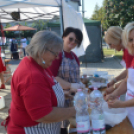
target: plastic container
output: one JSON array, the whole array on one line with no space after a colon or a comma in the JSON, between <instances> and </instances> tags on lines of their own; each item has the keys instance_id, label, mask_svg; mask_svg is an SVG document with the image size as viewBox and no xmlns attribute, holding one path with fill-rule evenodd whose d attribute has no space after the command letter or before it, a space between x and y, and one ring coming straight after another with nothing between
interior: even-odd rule
<instances>
[{"instance_id":1,"label":"plastic container","mask_svg":"<svg viewBox=\"0 0 134 134\"><path fill-rule=\"evenodd\" d=\"M97 70L98 69L89 68L91 69L81 69L81 75L86 75L93 76L94 74Z\"/></svg>"},{"instance_id":2,"label":"plastic container","mask_svg":"<svg viewBox=\"0 0 134 134\"><path fill-rule=\"evenodd\" d=\"M77 130L77 134L85 134L90 133L90 123L88 109L87 99L87 95L81 90L83 89L78 89L78 91L75 96L74 99L74 104L76 111L76 116Z\"/></svg>"},{"instance_id":3,"label":"plastic container","mask_svg":"<svg viewBox=\"0 0 134 134\"><path fill-rule=\"evenodd\" d=\"M3 96L0 96L0 109L4 108L5 106L5 101Z\"/></svg>"},{"instance_id":4,"label":"plastic container","mask_svg":"<svg viewBox=\"0 0 134 134\"><path fill-rule=\"evenodd\" d=\"M92 130L92 134L106 134L105 128L105 124L104 115L102 111L100 110L101 111L94 109L93 108L90 116L91 118Z\"/></svg>"},{"instance_id":5,"label":"plastic container","mask_svg":"<svg viewBox=\"0 0 134 134\"><path fill-rule=\"evenodd\" d=\"M95 77L99 77L103 76L108 75L108 72L106 71L95 71L94 74Z\"/></svg>"},{"instance_id":6,"label":"plastic container","mask_svg":"<svg viewBox=\"0 0 134 134\"><path fill-rule=\"evenodd\" d=\"M105 103L103 103L102 107L105 119L105 124L107 124L113 127L114 126L120 123L126 118L127 114L127 110L124 108L108 108L108 105L106 101Z\"/></svg>"},{"instance_id":7,"label":"plastic container","mask_svg":"<svg viewBox=\"0 0 134 134\"><path fill-rule=\"evenodd\" d=\"M96 109L100 110L102 107L103 100L103 96L101 92L95 87L93 91L90 93L89 98L89 102L88 102L90 106L91 109Z\"/></svg>"}]
</instances>

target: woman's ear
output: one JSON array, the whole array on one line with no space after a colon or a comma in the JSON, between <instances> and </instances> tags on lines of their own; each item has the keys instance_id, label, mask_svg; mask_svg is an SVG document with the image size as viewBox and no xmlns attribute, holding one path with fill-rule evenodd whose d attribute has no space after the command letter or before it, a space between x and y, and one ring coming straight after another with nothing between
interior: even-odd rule
<instances>
[{"instance_id":1,"label":"woman's ear","mask_svg":"<svg viewBox=\"0 0 134 134\"><path fill-rule=\"evenodd\" d=\"M63 39L63 43L65 38L65 37L61 38Z\"/></svg>"}]
</instances>

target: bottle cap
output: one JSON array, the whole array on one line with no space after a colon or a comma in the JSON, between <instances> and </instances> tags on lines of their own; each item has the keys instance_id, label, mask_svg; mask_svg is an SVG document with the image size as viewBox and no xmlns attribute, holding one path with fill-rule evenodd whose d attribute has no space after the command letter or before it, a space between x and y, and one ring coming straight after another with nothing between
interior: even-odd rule
<instances>
[{"instance_id":1,"label":"bottle cap","mask_svg":"<svg viewBox=\"0 0 134 134\"><path fill-rule=\"evenodd\" d=\"M81 89L77 89L78 92L83 90Z\"/></svg>"}]
</instances>

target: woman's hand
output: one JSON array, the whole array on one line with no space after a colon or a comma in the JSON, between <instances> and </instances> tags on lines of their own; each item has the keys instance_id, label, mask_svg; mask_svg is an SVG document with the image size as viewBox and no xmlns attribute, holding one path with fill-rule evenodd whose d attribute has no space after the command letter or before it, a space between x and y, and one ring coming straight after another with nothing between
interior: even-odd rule
<instances>
[{"instance_id":1,"label":"woman's hand","mask_svg":"<svg viewBox=\"0 0 134 134\"><path fill-rule=\"evenodd\" d=\"M73 99L73 94L72 96L70 90L68 91L64 90L63 89L65 98L68 98Z\"/></svg>"},{"instance_id":2,"label":"woman's hand","mask_svg":"<svg viewBox=\"0 0 134 134\"><path fill-rule=\"evenodd\" d=\"M103 95L103 96L106 101L106 97L109 93L110 95L114 90L113 86L112 86L108 88L107 88L104 94Z\"/></svg>"},{"instance_id":3,"label":"woman's hand","mask_svg":"<svg viewBox=\"0 0 134 134\"><path fill-rule=\"evenodd\" d=\"M70 91L73 92L77 92L77 89L84 89L85 87L85 85L84 84L80 82L81 83L71 83Z\"/></svg>"},{"instance_id":4,"label":"woman's hand","mask_svg":"<svg viewBox=\"0 0 134 134\"><path fill-rule=\"evenodd\" d=\"M107 84L107 86L108 88L114 85L115 82L113 80Z\"/></svg>"},{"instance_id":5,"label":"woman's hand","mask_svg":"<svg viewBox=\"0 0 134 134\"><path fill-rule=\"evenodd\" d=\"M108 101L106 102L111 101L117 98L117 95L114 94L114 92L105 96L105 101Z\"/></svg>"},{"instance_id":6,"label":"woman's hand","mask_svg":"<svg viewBox=\"0 0 134 134\"><path fill-rule=\"evenodd\" d=\"M123 106L123 102L119 100L117 98L113 100L110 100L106 103L108 103L108 107L111 108L122 108Z\"/></svg>"}]
</instances>

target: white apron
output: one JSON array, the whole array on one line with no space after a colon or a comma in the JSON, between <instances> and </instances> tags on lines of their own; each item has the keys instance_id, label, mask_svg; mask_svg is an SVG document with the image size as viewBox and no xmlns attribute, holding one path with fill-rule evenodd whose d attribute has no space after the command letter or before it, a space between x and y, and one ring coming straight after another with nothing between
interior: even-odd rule
<instances>
[{"instance_id":1,"label":"white apron","mask_svg":"<svg viewBox=\"0 0 134 134\"><path fill-rule=\"evenodd\" d=\"M128 73L127 86L126 101L129 100L133 99L134 97L134 69L130 68L129 70L128 68ZM129 121L130 121L134 129L134 107L129 107L127 108Z\"/></svg>"},{"instance_id":2,"label":"white apron","mask_svg":"<svg viewBox=\"0 0 134 134\"><path fill-rule=\"evenodd\" d=\"M26 127L24 128L25 132L25 134L60 134L61 122L56 122L52 123L39 123L38 125L30 127ZM55 93L57 100L57 107L64 107L64 93L62 88L59 83L55 80L54 79L55 84L52 88Z\"/></svg>"}]
</instances>

